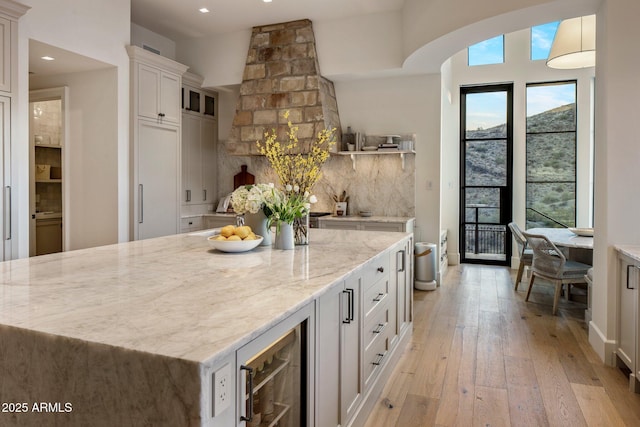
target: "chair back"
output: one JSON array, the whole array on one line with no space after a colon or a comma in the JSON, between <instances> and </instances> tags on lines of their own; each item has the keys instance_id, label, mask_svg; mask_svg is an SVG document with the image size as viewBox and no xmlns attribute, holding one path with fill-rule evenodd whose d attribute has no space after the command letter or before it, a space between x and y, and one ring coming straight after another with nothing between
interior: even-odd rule
<instances>
[{"instance_id":1,"label":"chair back","mask_svg":"<svg viewBox=\"0 0 640 427\"><path fill-rule=\"evenodd\" d=\"M527 245L527 241L518 225L514 222L509 222L508 226L512 233L517 245L520 258L522 258L525 249Z\"/></svg>"},{"instance_id":2,"label":"chair back","mask_svg":"<svg viewBox=\"0 0 640 427\"><path fill-rule=\"evenodd\" d=\"M563 271L566 261L566 257L546 236L531 234L522 232L529 246L533 251L532 269L534 273L551 278L562 278Z\"/></svg>"}]
</instances>

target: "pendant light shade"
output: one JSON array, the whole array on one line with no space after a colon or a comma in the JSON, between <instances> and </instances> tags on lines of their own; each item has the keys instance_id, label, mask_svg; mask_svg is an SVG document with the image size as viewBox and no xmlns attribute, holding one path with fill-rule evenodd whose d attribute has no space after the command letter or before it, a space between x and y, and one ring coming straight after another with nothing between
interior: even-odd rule
<instances>
[{"instance_id":1,"label":"pendant light shade","mask_svg":"<svg viewBox=\"0 0 640 427\"><path fill-rule=\"evenodd\" d=\"M558 69L570 69L583 68L595 66L596 46L596 22L595 15L587 16L563 20L558 27L547 62L547 66Z\"/></svg>"}]
</instances>

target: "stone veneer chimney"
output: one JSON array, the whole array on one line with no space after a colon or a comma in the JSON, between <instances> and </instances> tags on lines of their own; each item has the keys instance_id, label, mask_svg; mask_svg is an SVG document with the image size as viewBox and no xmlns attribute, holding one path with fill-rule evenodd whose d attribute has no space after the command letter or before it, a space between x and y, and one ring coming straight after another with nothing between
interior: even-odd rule
<instances>
[{"instance_id":1,"label":"stone veneer chimney","mask_svg":"<svg viewBox=\"0 0 640 427\"><path fill-rule=\"evenodd\" d=\"M282 116L286 109L290 111L289 120L295 125L299 126L298 137L302 144L312 142L318 132L326 128L336 128L337 147L340 146L341 129L333 82L320 75L311 20L305 20L255 27L253 29L239 97L229 139L226 144L228 153L234 155L258 154L256 141L263 140L265 131L277 130L280 141L286 140L287 122Z\"/></svg>"}]
</instances>

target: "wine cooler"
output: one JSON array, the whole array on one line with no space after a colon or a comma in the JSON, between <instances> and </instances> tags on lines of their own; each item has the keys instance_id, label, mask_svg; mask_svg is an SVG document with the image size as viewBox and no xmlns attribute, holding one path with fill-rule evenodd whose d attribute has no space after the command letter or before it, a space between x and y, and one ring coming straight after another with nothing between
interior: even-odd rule
<instances>
[{"instance_id":1,"label":"wine cooler","mask_svg":"<svg viewBox=\"0 0 640 427\"><path fill-rule=\"evenodd\" d=\"M249 343L238 351L239 387L240 401L238 426L247 427L300 427L309 425L309 358L309 317L293 326L281 324Z\"/></svg>"}]
</instances>

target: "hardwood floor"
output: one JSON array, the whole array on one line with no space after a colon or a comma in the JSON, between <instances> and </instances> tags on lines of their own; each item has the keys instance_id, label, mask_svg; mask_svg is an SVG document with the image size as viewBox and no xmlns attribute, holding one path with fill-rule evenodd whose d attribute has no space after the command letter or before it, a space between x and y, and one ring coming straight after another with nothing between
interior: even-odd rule
<instances>
[{"instance_id":1,"label":"hardwood floor","mask_svg":"<svg viewBox=\"0 0 640 427\"><path fill-rule=\"evenodd\" d=\"M628 380L620 370L604 365L589 345L584 314L585 304L561 299L557 316L552 316L553 287L535 284L529 302L524 302L528 283L523 282L516 293L513 289L514 271L505 268L474 265L451 266L440 288L434 291L414 291L414 332L412 340L390 378L367 422L366 427L490 426L640 426L640 396L628 391Z\"/></svg>"}]
</instances>

